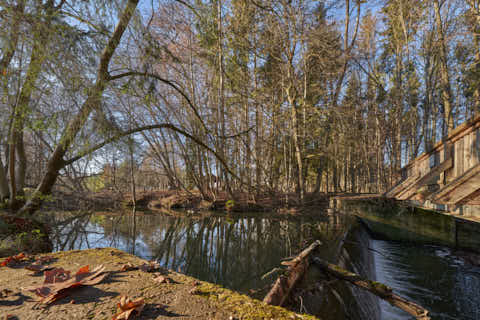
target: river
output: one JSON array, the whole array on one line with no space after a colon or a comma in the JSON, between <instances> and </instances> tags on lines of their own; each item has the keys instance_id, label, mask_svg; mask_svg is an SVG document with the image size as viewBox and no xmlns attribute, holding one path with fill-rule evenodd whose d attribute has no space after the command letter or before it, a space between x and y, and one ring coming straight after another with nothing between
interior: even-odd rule
<instances>
[{"instance_id":1,"label":"river","mask_svg":"<svg viewBox=\"0 0 480 320\"><path fill-rule=\"evenodd\" d=\"M72 214L49 214L49 224L54 226L52 238L56 251L102 247L115 247L149 260L157 260L165 267L260 298L264 296L278 274L269 272L280 265L281 260L291 256L315 240L320 240L323 244L317 254L322 258L392 287L396 293L414 301L431 311L432 319L480 319L480 268L470 266L448 248L416 245L373 239L354 218L341 214L321 214L314 218L249 214L240 216L174 217L158 214L138 214L134 225L130 215ZM392 319L396 320L411 319L402 311L394 308L371 295L338 281L325 280L319 271L311 270L302 285L297 291L297 300L289 302L289 307L295 311L312 313L324 319Z\"/></svg>"}]
</instances>

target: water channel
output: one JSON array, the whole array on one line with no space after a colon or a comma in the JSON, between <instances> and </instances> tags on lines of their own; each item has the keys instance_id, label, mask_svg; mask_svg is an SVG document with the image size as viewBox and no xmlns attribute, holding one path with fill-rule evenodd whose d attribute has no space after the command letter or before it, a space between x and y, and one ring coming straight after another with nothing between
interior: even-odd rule
<instances>
[{"instance_id":1,"label":"water channel","mask_svg":"<svg viewBox=\"0 0 480 320\"><path fill-rule=\"evenodd\" d=\"M315 218L246 214L241 216L175 217L158 214L138 214L134 225L130 215L73 214L72 213L48 215L50 225L54 226L53 240L56 251L102 247L115 247L143 258L157 260L165 267L257 297L262 298L277 275L261 277L280 265L281 260L294 255L314 240L321 240L323 244L318 254L322 258L341 265L350 270L393 287L396 293L414 301L431 311L432 319L480 319L480 268L468 265L450 249L442 247L416 245L373 239L355 219L343 214L320 215ZM319 271L312 269L306 277L296 300L290 302L290 308L297 312L307 312L317 315L323 319L392 319L396 320L411 319L403 311L395 309L370 294L337 281L325 280Z\"/></svg>"}]
</instances>

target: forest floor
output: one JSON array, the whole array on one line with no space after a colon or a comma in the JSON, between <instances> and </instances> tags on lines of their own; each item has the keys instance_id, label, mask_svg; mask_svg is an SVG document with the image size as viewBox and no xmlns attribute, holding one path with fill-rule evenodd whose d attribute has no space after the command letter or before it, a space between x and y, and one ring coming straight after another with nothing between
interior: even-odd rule
<instances>
[{"instance_id":1,"label":"forest floor","mask_svg":"<svg viewBox=\"0 0 480 320\"><path fill-rule=\"evenodd\" d=\"M197 212L204 211L256 212L267 212L283 214L295 214L316 211L326 208L328 204L328 197L323 194L308 194L302 204L295 193L286 194L278 193L254 195L236 191L234 199L226 192L221 192L207 200L197 191L190 191L169 190L167 191L144 191L136 193L136 209L166 212L173 210L185 210ZM133 202L131 193L122 193L111 191L101 191L103 192L90 193L82 195L78 193L74 194L58 193L54 194L53 200L46 204L46 210L78 210L79 207L95 211L115 211L131 207Z\"/></svg>"},{"instance_id":2,"label":"forest floor","mask_svg":"<svg viewBox=\"0 0 480 320\"><path fill-rule=\"evenodd\" d=\"M12 320L17 319L112 319L118 310L121 297L125 295L132 299L144 299L143 309L137 319L225 319L318 319L309 315L300 315L279 307L270 306L262 302L210 283L201 281L174 271L160 268L141 259L116 249L104 248L79 251L56 252L47 255L28 256L13 260L6 266L1 266L5 259L0 259L0 319ZM58 292L63 297L48 305L37 301L40 297L25 288L44 287L44 276L40 273L34 274L26 268L33 262L45 261L49 267L62 268L75 274L80 268L89 265L91 270L99 265L105 266L107 275L100 283L72 288L60 282L53 286L51 292ZM46 289L38 290L42 293Z\"/></svg>"}]
</instances>

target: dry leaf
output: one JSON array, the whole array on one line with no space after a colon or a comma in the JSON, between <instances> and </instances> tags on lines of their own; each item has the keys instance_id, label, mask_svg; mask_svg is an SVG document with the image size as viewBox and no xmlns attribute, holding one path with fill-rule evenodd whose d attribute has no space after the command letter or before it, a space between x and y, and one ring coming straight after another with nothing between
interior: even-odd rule
<instances>
[{"instance_id":1,"label":"dry leaf","mask_svg":"<svg viewBox=\"0 0 480 320\"><path fill-rule=\"evenodd\" d=\"M133 313L135 313L135 317L139 315L143 309L145 305L144 299L143 298L139 298L135 300L131 301L129 297L127 296L122 296L120 300L120 303L117 304L118 309L118 313L113 316L112 320L128 320Z\"/></svg>"},{"instance_id":2,"label":"dry leaf","mask_svg":"<svg viewBox=\"0 0 480 320\"><path fill-rule=\"evenodd\" d=\"M156 275L158 276L154 276L153 281L157 282L158 283L172 283L172 280L170 278L160 275Z\"/></svg>"},{"instance_id":3,"label":"dry leaf","mask_svg":"<svg viewBox=\"0 0 480 320\"><path fill-rule=\"evenodd\" d=\"M13 291L8 289L4 289L0 291L0 298L2 298L9 297L13 292Z\"/></svg>"},{"instance_id":4,"label":"dry leaf","mask_svg":"<svg viewBox=\"0 0 480 320\"><path fill-rule=\"evenodd\" d=\"M38 256L40 257L36 257L34 264L44 264L52 262L55 258L52 256Z\"/></svg>"},{"instance_id":5,"label":"dry leaf","mask_svg":"<svg viewBox=\"0 0 480 320\"><path fill-rule=\"evenodd\" d=\"M142 264L139 268L141 268L139 269L145 272L153 272L160 269L160 265L158 262L154 261L148 261L148 263L146 263Z\"/></svg>"},{"instance_id":6,"label":"dry leaf","mask_svg":"<svg viewBox=\"0 0 480 320\"><path fill-rule=\"evenodd\" d=\"M33 271L33 274L38 274L44 271L51 270L55 267L47 266L45 266L38 264L35 263L24 267L26 269L30 271Z\"/></svg>"},{"instance_id":7,"label":"dry leaf","mask_svg":"<svg viewBox=\"0 0 480 320\"><path fill-rule=\"evenodd\" d=\"M49 304L70 294L71 289L86 285L93 285L101 282L109 273L104 273L105 267L101 266L97 267L90 273L88 264L87 266L80 268L76 274L72 277L69 270L68 272L62 268L56 268L49 271L45 271L45 279L43 285L39 287L38 286L23 288L24 289L32 292L41 297L39 303Z\"/></svg>"},{"instance_id":8,"label":"dry leaf","mask_svg":"<svg viewBox=\"0 0 480 320\"><path fill-rule=\"evenodd\" d=\"M19 262L25 258L26 258L26 255L22 252L17 255L8 257L4 261L0 263L0 266L8 266L14 263L18 263Z\"/></svg>"},{"instance_id":9,"label":"dry leaf","mask_svg":"<svg viewBox=\"0 0 480 320\"><path fill-rule=\"evenodd\" d=\"M39 256L41 257L36 257L33 263L27 266L25 266L25 269L29 270L34 272L34 274L38 274L44 271L53 269L53 267L43 265L45 264L53 261L55 259L51 256Z\"/></svg>"},{"instance_id":10,"label":"dry leaf","mask_svg":"<svg viewBox=\"0 0 480 320\"><path fill-rule=\"evenodd\" d=\"M121 268L120 271L126 271L137 270L138 268L139 267L135 267L132 263L126 263L128 264L124 264Z\"/></svg>"},{"instance_id":11,"label":"dry leaf","mask_svg":"<svg viewBox=\"0 0 480 320\"><path fill-rule=\"evenodd\" d=\"M196 287L194 287L188 292L192 295L196 295L200 293L200 290Z\"/></svg>"}]
</instances>

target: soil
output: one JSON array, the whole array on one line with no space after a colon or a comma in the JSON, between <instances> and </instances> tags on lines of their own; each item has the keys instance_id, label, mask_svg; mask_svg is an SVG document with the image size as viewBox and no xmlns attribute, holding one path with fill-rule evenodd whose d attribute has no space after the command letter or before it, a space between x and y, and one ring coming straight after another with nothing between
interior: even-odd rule
<instances>
[{"instance_id":1,"label":"soil","mask_svg":"<svg viewBox=\"0 0 480 320\"><path fill-rule=\"evenodd\" d=\"M47 254L55 259L49 266L60 267L73 272L88 264L91 269L100 264L104 265L109 275L99 284L72 289L69 296L61 299L48 306L36 306L36 295L20 288L43 284L43 276L31 276L32 272L23 268L25 263L10 267L0 267L0 319L66 319L112 319L122 295L126 295L132 298L145 298L146 306L137 319L295 319L318 319L309 315L300 315L279 307L269 306L262 302L209 283L169 270L158 270L162 275L170 279L172 283L158 283L153 281L154 274L139 270L121 271L123 265L130 263L137 267L146 261L116 249L105 248L79 251L70 251Z\"/></svg>"}]
</instances>

